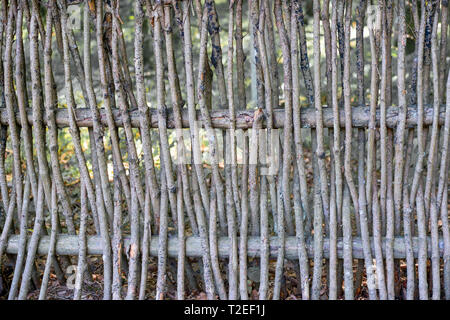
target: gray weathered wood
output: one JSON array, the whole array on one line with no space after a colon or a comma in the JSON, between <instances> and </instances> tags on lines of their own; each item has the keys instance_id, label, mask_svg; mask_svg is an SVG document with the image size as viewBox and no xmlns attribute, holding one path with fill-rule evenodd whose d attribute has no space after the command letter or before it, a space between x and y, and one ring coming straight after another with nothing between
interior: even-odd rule
<instances>
[{"instance_id":1,"label":"gray weathered wood","mask_svg":"<svg viewBox=\"0 0 450 320\"><path fill-rule=\"evenodd\" d=\"M59 234L57 238L56 247L56 254L61 255L78 255L79 246L78 243L78 236L74 235L63 235ZM200 237L191 236L186 238L186 256L191 257L202 258L201 242ZM89 236L87 239L87 255L101 255L103 251L101 239L99 236ZM292 260L298 259L297 241L294 236L286 237L285 246L285 258ZM248 257L259 257L260 253L260 237L248 237ZM393 250L395 259L403 259L406 257L404 240L401 236L394 239ZM227 258L229 254L230 242L229 238L221 236L218 240L218 253L220 258ZM353 257L357 259L363 259L363 254L362 242L360 237L354 237L352 241ZM19 246L19 235L13 235L9 237L6 252L12 254L17 254ZM168 253L169 257L177 258L178 253L178 240L175 236L168 240ZM47 254L50 241L50 236L42 236L39 242L37 254ZM275 237L270 237L270 258L276 258L279 246L279 240ZM158 250L158 236L153 236L151 240L150 251L150 256L157 256ZM337 250L338 258L343 258L343 242L341 236L337 241ZM329 239L325 238L323 244L323 252L324 258L328 259L329 255ZM416 258L419 246L419 239L413 236L413 252ZM438 242L439 256L443 256L444 243L441 237ZM307 243L306 247L309 258L313 257L313 247L311 243ZM129 247L130 241L130 235L123 236L125 249ZM385 254L386 246L386 241L383 237L382 242L383 255ZM431 258L431 247L428 248L427 256ZM372 252L374 253L373 240L371 237ZM430 241L429 236L427 241Z\"/></svg>"},{"instance_id":2,"label":"gray weathered wood","mask_svg":"<svg viewBox=\"0 0 450 320\"><path fill-rule=\"evenodd\" d=\"M353 107L352 112L352 126L356 128L363 128L368 126L369 120L369 107ZM210 112L212 127L220 129L225 129L230 128L229 111L215 109ZM252 127L253 123L254 110L238 110L236 113L236 129L247 129ZM93 127L93 118L90 109L86 108L76 108L75 113L78 127ZM307 128L315 128L315 108L301 108L301 126ZM399 111L398 107L389 107L386 111L386 124L388 128L394 128L398 122L398 115ZM69 118L67 109L56 109L56 122L59 127L69 127ZM284 109L273 109L273 122L274 128L284 128ZM407 111L407 116L406 123L407 127L414 127L417 123L417 110L415 106L410 106ZM323 111L323 123L325 127L333 128L333 109L324 106ZM433 106L424 106L424 126L428 126L432 124L433 116ZM132 127L140 127L140 111L136 109L129 112ZM175 123L172 108L167 108L167 128L171 129L175 128ZM154 109L150 109L150 124L153 129L158 127L157 111ZM8 114L6 108L0 108L0 123L4 125L8 125ZM113 115L117 126L123 126L122 116L119 109L113 109ZM189 128L187 109L182 109L182 124L183 128ZM438 120L440 125L444 124L445 116L445 106L441 106ZM99 109L101 123L105 126L107 125L106 113L104 109ZM345 127L344 116L344 111L340 110L340 126ZM28 121L32 125L32 110L27 108ZM199 110L197 113L197 118L201 122L203 118ZM380 117L378 110L376 120L378 126ZM17 122L20 124L20 118L18 113L16 113ZM46 117L44 117L44 124L48 123Z\"/></svg>"}]
</instances>

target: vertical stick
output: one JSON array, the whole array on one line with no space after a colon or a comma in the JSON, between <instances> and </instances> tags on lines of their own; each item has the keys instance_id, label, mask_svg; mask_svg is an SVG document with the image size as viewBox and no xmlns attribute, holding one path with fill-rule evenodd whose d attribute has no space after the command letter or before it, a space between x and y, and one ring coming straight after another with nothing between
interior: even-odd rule
<instances>
[{"instance_id":1,"label":"vertical stick","mask_svg":"<svg viewBox=\"0 0 450 320\"><path fill-rule=\"evenodd\" d=\"M166 183L166 178L164 168L165 164L161 158L161 192L160 221L158 239L158 269L156 289L156 300L163 300L166 292L166 280L167 276L166 272L167 268L167 240L168 234L168 199Z\"/></svg>"},{"instance_id":2,"label":"vertical stick","mask_svg":"<svg viewBox=\"0 0 450 320\"><path fill-rule=\"evenodd\" d=\"M407 187L408 183L408 176L411 157L411 153L413 145L413 130L409 130L406 144L407 148L405 155L406 155L405 165L403 175L403 196L402 194L403 202L403 234L405 242L406 253L407 275L407 289L406 291L407 299L410 300L414 299L415 283L415 267L413 250L412 245L412 218L411 216L412 210L410 206Z\"/></svg>"},{"instance_id":3,"label":"vertical stick","mask_svg":"<svg viewBox=\"0 0 450 320\"><path fill-rule=\"evenodd\" d=\"M237 163L236 148L235 113L233 80L233 42L234 20L234 11L233 2L230 2L229 11L228 40L227 67L227 95L230 118L230 128L227 135L229 143L225 144L230 147L230 163L227 167L231 166L231 173L227 174L232 176L227 179L231 185L231 187L228 183L226 188L227 206L228 235L229 235L231 245L231 249L229 257L229 266L228 270L229 278L229 292L228 297L230 300L237 299L238 295L238 247L237 234L236 211L240 212L239 197L238 192L239 188L237 178ZM233 195L234 197L234 203L231 201Z\"/></svg>"},{"instance_id":4,"label":"vertical stick","mask_svg":"<svg viewBox=\"0 0 450 320\"><path fill-rule=\"evenodd\" d=\"M14 269L14 273L9 292L8 296L8 300L14 300L16 297L20 280L22 273L24 261L26 254L26 249L28 226L28 214L30 198L30 182L27 175L26 178L24 192L24 200L22 208L20 223L19 248ZM5 225L3 230L5 230L6 225Z\"/></svg>"},{"instance_id":5,"label":"vertical stick","mask_svg":"<svg viewBox=\"0 0 450 320\"><path fill-rule=\"evenodd\" d=\"M417 193L417 197L416 201L417 207L417 215L418 235L419 239L418 262L418 269L419 291L419 296L420 300L428 300L428 293L427 270L427 228L426 224L424 202L422 185L419 185ZM420 95L420 92L417 93Z\"/></svg>"},{"instance_id":6,"label":"vertical stick","mask_svg":"<svg viewBox=\"0 0 450 320\"><path fill-rule=\"evenodd\" d=\"M122 300L122 280L121 259L123 255L122 226L122 201L120 180L119 175L116 164L114 164L114 177L113 196L114 206L112 231L113 233L112 246L113 258L112 256L113 265L112 288L112 300ZM146 278L142 277L141 280L145 282Z\"/></svg>"},{"instance_id":7,"label":"vertical stick","mask_svg":"<svg viewBox=\"0 0 450 320\"><path fill-rule=\"evenodd\" d=\"M177 300L184 300L185 292L185 263L186 259L185 252L186 247L185 242L185 223L184 219L183 198L182 179L178 178L177 181L177 205L178 239L178 245L177 268ZM178 174L179 178L181 173Z\"/></svg>"},{"instance_id":8,"label":"vertical stick","mask_svg":"<svg viewBox=\"0 0 450 320\"><path fill-rule=\"evenodd\" d=\"M264 36L265 32L265 3L261 3L259 19L259 28L257 31L258 42L264 81L265 104L267 113L268 126L267 135L265 135L261 129L258 142L259 148L259 156L261 164L265 162L268 148L265 138L271 136L272 116L272 90L271 77L269 71L269 66ZM259 299L262 300L266 300L268 295L269 267L269 235L267 197L267 178L261 170L260 173L260 203L259 203L261 215L260 216L260 243L261 247L260 276Z\"/></svg>"},{"instance_id":9,"label":"vertical stick","mask_svg":"<svg viewBox=\"0 0 450 320\"><path fill-rule=\"evenodd\" d=\"M309 205L307 197L307 190L304 155L303 148L303 142L302 131L300 123L300 96L299 71L298 66L299 62L298 55L298 16L298 8L294 7L294 12L291 16L291 52L292 74L292 95L293 117L294 138L295 146L295 164L297 174L294 174L294 179L298 175L298 182L293 180L296 186L297 182L299 188L298 193L294 191L294 196L300 196L300 203L294 199L295 223L299 249L299 262L301 282L302 299L309 300L309 262L306 254L305 241L305 227L303 223L303 214L308 215Z\"/></svg>"},{"instance_id":10,"label":"vertical stick","mask_svg":"<svg viewBox=\"0 0 450 320\"><path fill-rule=\"evenodd\" d=\"M45 300L47 293L48 281L49 281L51 265L55 258L56 247L57 225L58 211L56 197L56 190L53 184L51 195L51 231L49 247L48 253L41 285L39 296L39 300Z\"/></svg>"},{"instance_id":11,"label":"vertical stick","mask_svg":"<svg viewBox=\"0 0 450 320\"><path fill-rule=\"evenodd\" d=\"M317 156L319 176L320 176L320 186L323 214L326 221L325 226L327 231L329 227L328 225L329 217L328 193L327 174L325 164L324 136L323 131L323 117L321 101L321 90L320 67L320 4L318 0L314 0L314 6L313 10L314 14L313 31L314 62L314 104L316 112L316 128L317 148L315 152Z\"/></svg>"},{"instance_id":12,"label":"vertical stick","mask_svg":"<svg viewBox=\"0 0 450 320\"><path fill-rule=\"evenodd\" d=\"M16 190L16 202L19 213L22 203L22 198L23 194L22 181L23 183L20 154L20 138L17 126L14 108L16 98L14 93L12 65L12 45L14 38L14 25L15 19L17 14L16 1L12 0L9 7L8 17L7 21L4 58L3 65L4 63L4 93L5 103L8 114L8 121L13 152L13 168L15 177L14 181Z\"/></svg>"}]
</instances>

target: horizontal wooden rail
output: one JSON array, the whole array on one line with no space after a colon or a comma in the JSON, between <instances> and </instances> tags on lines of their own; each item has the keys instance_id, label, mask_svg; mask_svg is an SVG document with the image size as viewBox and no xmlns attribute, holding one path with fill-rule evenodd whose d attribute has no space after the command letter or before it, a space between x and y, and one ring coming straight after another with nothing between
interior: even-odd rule
<instances>
[{"instance_id":1,"label":"horizontal wooden rail","mask_svg":"<svg viewBox=\"0 0 450 320\"><path fill-rule=\"evenodd\" d=\"M368 127L370 113L368 107L354 107L352 110L352 123L353 127L361 128ZM230 124L228 110L211 110L211 116L212 126L219 129L224 129L229 128ZM254 110L240 110L236 112L236 128L241 129L247 129L252 127L253 121ZM92 115L90 109L84 108L80 108L75 110L78 127L93 127L93 122ZM315 108L301 108L301 121L302 127L315 127L316 123ZM398 121L398 107L387 107L386 120L387 126L391 128L395 127ZM69 123L68 110L60 108L56 112L56 122L59 127L68 127ZM275 109L273 115L274 128L282 128L284 125L284 109ZM417 110L414 106L410 106L407 112L407 127L413 127L417 125ZM324 107L323 112L324 127L333 127L333 120L334 116L331 108ZM433 110L433 106L426 106L424 109L424 125L428 126L432 124ZM139 127L140 123L140 112L137 110L130 110L131 123L133 127ZM150 118L152 128L157 128L158 124L157 113L156 109L150 109ZM172 110L167 108L167 128L175 128L175 124ZM117 126L123 126L121 112L117 109L113 109L113 115ZM0 108L0 120L2 124L8 125L8 114L5 108ZM187 109L183 109L182 116L182 122L183 128L189 128ZM445 116L445 106L440 107L439 124L444 124ZM99 109L102 125L107 125L106 115L104 109ZM340 111L340 123L341 127L345 127L344 114L344 110ZM29 123L32 124L32 111L28 108L27 113ZM197 119L201 122L202 118L199 110L197 113ZM379 123L380 115L377 111L377 126ZM16 113L18 123L20 123L20 118L18 113Z\"/></svg>"},{"instance_id":2,"label":"horizontal wooden rail","mask_svg":"<svg viewBox=\"0 0 450 320\"><path fill-rule=\"evenodd\" d=\"M78 241L78 236L70 235L59 235L56 244L56 254L63 255L78 255L79 246ZM190 257L202 258L202 249L200 237L191 236L186 238L186 255ZM88 255L102 255L102 242L100 236L88 236L87 243L88 250L87 251ZM295 237L287 237L285 243L285 257L291 260L298 259L298 254L297 241ZM248 257L259 257L260 253L260 237L248 237ZM398 237L394 239L393 251L395 259L401 259L406 257L404 238ZM218 249L219 257L224 258L228 257L230 250L230 240L226 237L222 237L218 239ZM362 241L360 237L354 237L352 241L353 255L355 259L364 259ZM19 245L19 235L11 235L8 240L7 253L17 254ZM168 255L176 259L178 252L178 238L172 237L168 239ZM48 254L50 240L50 236L42 236L39 243L38 249L38 253L44 255ZM270 258L276 258L278 253L279 243L278 238L272 237L270 240ZM158 236L153 236L151 241L150 256L158 256ZM338 238L337 245L338 257L343 258L343 243L342 238ZM329 258L329 239L324 239L323 248L324 258ZM419 237L413 237L413 248L414 256L417 257L419 245ZM307 243L307 251L309 258L312 258L314 252L312 244ZM438 243L440 256L443 256L444 243L441 238ZM124 243L125 247L129 246L130 240L130 236L124 236ZM383 238L382 242L383 252L385 256L386 239ZM431 246L428 246L428 257L431 257ZM373 239L371 239L372 249L372 254L374 254ZM427 238L427 243L431 243L431 239Z\"/></svg>"}]
</instances>

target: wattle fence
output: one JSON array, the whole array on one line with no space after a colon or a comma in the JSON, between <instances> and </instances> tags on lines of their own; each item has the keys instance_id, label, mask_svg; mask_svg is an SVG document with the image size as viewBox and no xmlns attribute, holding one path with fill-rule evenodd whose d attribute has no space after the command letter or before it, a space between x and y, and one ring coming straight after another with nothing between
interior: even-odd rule
<instances>
[{"instance_id":1,"label":"wattle fence","mask_svg":"<svg viewBox=\"0 0 450 320\"><path fill-rule=\"evenodd\" d=\"M450 299L450 249L448 183L450 108L450 79L447 66L448 1L339 0L256 0L206 1L155 0L119 1L1 0L0 25L0 156L0 290L7 299L28 299L37 291L39 299L48 299L48 289L56 281L72 290L73 299L82 299L94 277L101 283L103 299L186 299L200 292L208 299L443 299ZM89 268L92 256L99 256L100 273ZM63 159L62 148L71 149L71 163ZM287 293L286 282L294 283L296 293ZM68 270L76 270L70 280Z\"/></svg>"}]
</instances>

